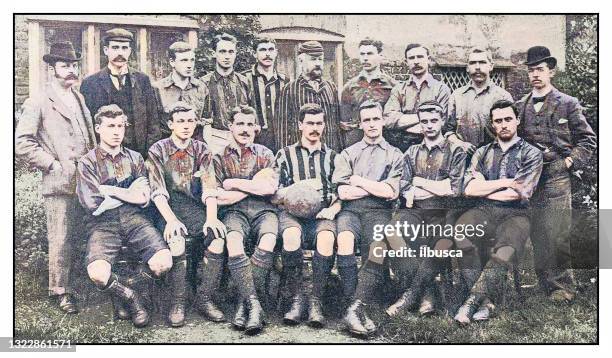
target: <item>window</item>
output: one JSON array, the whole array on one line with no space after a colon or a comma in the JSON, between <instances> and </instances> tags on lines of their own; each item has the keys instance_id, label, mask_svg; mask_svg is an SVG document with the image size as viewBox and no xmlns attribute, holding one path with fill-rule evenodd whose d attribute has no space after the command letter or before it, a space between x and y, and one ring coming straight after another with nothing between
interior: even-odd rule
<instances>
[{"instance_id":1,"label":"window","mask_svg":"<svg viewBox=\"0 0 612 358\"><path fill-rule=\"evenodd\" d=\"M140 57L139 46L139 39L138 32L137 28L128 27L121 25L104 25L100 27L100 68L106 67L108 63L107 58L104 54L103 47L104 49L104 42L105 32L113 28L120 27L125 29L131 32L134 36L134 40L131 45L132 50L128 62L130 68L139 70Z\"/></svg>"},{"instance_id":2,"label":"window","mask_svg":"<svg viewBox=\"0 0 612 358\"><path fill-rule=\"evenodd\" d=\"M149 30L149 37L148 56L150 63L150 75L152 76L152 80L158 80L165 77L170 74L171 69L167 55L167 51L171 44L177 41L188 41L185 33L178 31L161 31Z\"/></svg>"},{"instance_id":3,"label":"window","mask_svg":"<svg viewBox=\"0 0 612 358\"><path fill-rule=\"evenodd\" d=\"M50 49L51 44L59 42L64 42L68 41L72 43L78 56L79 54L83 55L85 53L83 39L83 27L79 26L67 26L62 24L60 25L46 25L42 26L44 39L43 44L42 54L48 54ZM41 66L43 66L41 73L42 74L46 74L46 77L43 75L43 81L46 82L52 78L53 74L47 65L41 58Z\"/></svg>"},{"instance_id":4,"label":"window","mask_svg":"<svg viewBox=\"0 0 612 358\"><path fill-rule=\"evenodd\" d=\"M470 78L464 67L439 67L435 69L436 77L437 78L442 81L450 87L451 92L461 87L466 85L470 82ZM505 88L505 84L506 70L502 69L494 69L491 76L492 81L503 88Z\"/></svg>"}]
</instances>

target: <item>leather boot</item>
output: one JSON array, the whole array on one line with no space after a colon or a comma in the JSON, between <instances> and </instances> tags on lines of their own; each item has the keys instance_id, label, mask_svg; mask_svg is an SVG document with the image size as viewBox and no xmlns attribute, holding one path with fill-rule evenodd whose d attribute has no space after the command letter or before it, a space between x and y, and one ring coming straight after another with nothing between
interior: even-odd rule
<instances>
[{"instance_id":1,"label":"leather boot","mask_svg":"<svg viewBox=\"0 0 612 358\"><path fill-rule=\"evenodd\" d=\"M224 259L222 254L216 254L206 250L204 257L206 262L203 267L202 280L197 289L197 296L195 302L195 306L199 313L209 320L215 322L225 322L225 317L223 313L214 303L212 297L213 292L219 289L220 282L223 268L223 263Z\"/></svg>"},{"instance_id":2,"label":"leather boot","mask_svg":"<svg viewBox=\"0 0 612 358\"><path fill-rule=\"evenodd\" d=\"M365 338L369 335L369 331L364 325L361 318L362 314L361 309L362 301L358 299L353 301L351 305L347 309L345 314L343 318L346 327L350 333L357 336L361 338ZM374 329L375 332L375 326Z\"/></svg>"},{"instance_id":3,"label":"leather boot","mask_svg":"<svg viewBox=\"0 0 612 358\"><path fill-rule=\"evenodd\" d=\"M496 307L495 306L491 300L487 298L485 298L481 304L478 310L474 314L472 318L473 321L483 321L487 320L494 315Z\"/></svg>"},{"instance_id":4,"label":"leather boot","mask_svg":"<svg viewBox=\"0 0 612 358\"><path fill-rule=\"evenodd\" d=\"M468 298L460 308L454 318L455 321L462 325L466 325L470 323L473 316L476 311L479 307L480 300L478 296L471 294Z\"/></svg>"},{"instance_id":5,"label":"leather boot","mask_svg":"<svg viewBox=\"0 0 612 358\"><path fill-rule=\"evenodd\" d=\"M124 305L120 300L120 299L113 295L110 296L111 302L113 306L113 315L115 319L122 320L130 320L130 314L129 312Z\"/></svg>"},{"instance_id":6,"label":"leather boot","mask_svg":"<svg viewBox=\"0 0 612 358\"><path fill-rule=\"evenodd\" d=\"M148 313L145 308L141 298L137 292L121 283L113 276L111 276L111 281L105 290L115 296L125 304L130 311L132 322L138 328L146 326L149 322L150 318Z\"/></svg>"},{"instance_id":7,"label":"leather boot","mask_svg":"<svg viewBox=\"0 0 612 358\"><path fill-rule=\"evenodd\" d=\"M59 295L58 300L58 305L61 310L65 313L71 314L75 314L78 313L78 309L76 304L76 300L72 294L67 293L65 294Z\"/></svg>"},{"instance_id":8,"label":"leather boot","mask_svg":"<svg viewBox=\"0 0 612 358\"><path fill-rule=\"evenodd\" d=\"M396 302L387 308L385 312L391 317L401 314L414 308L418 302L418 298L416 292L411 288L406 290Z\"/></svg>"},{"instance_id":9,"label":"leather boot","mask_svg":"<svg viewBox=\"0 0 612 358\"><path fill-rule=\"evenodd\" d=\"M202 295L198 295L196 302L196 308L199 313L203 316L209 320L213 322L225 322L225 317L223 313L215 304L210 296Z\"/></svg>"},{"instance_id":10,"label":"leather boot","mask_svg":"<svg viewBox=\"0 0 612 358\"><path fill-rule=\"evenodd\" d=\"M262 329L265 322L264 313L263 309L256 295L252 295L246 299L246 303L249 312L248 316L248 320L246 324L245 333L249 335L255 335L261 332Z\"/></svg>"},{"instance_id":11,"label":"leather boot","mask_svg":"<svg viewBox=\"0 0 612 358\"><path fill-rule=\"evenodd\" d=\"M432 286L428 286L421 300L421 303L418 312L420 316L427 316L431 315L435 313L435 300L434 289Z\"/></svg>"},{"instance_id":12,"label":"leather boot","mask_svg":"<svg viewBox=\"0 0 612 358\"><path fill-rule=\"evenodd\" d=\"M236 329L240 330L244 330L246 326L247 318L247 309L244 301L242 299L238 304L236 310L236 312L233 319L232 324Z\"/></svg>"},{"instance_id":13,"label":"leather boot","mask_svg":"<svg viewBox=\"0 0 612 358\"><path fill-rule=\"evenodd\" d=\"M309 299L308 319L308 325L314 328L322 328L325 324L325 319L322 310L322 304L320 298L313 296Z\"/></svg>"},{"instance_id":14,"label":"leather boot","mask_svg":"<svg viewBox=\"0 0 612 358\"><path fill-rule=\"evenodd\" d=\"M185 305L187 292L186 269L186 260L184 259L175 260L172 268L166 277L167 277L168 285L170 287L172 296L168 314L168 321L172 327L182 327L185 323Z\"/></svg>"},{"instance_id":15,"label":"leather boot","mask_svg":"<svg viewBox=\"0 0 612 358\"><path fill-rule=\"evenodd\" d=\"M304 303L304 299L302 295L298 293L291 299L291 306L288 312L283 316L283 322L288 325L297 325L301 322L303 310Z\"/></svg>"}]
</instances>

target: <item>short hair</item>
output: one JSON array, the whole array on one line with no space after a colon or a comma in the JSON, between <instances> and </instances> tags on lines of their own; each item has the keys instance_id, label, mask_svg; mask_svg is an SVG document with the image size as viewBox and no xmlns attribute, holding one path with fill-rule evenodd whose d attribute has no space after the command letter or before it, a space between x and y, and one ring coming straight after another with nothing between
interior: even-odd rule
<instances>
[{"instance_id":1,"label":"short hair","mask_svg":"<svg viewBox=\"0 0 612 358\"><path fill-rule=\"evenodd\" d=\"M470 55L474 53L485 53L488 61L491 63L493 63L492 59L492 55L490 51L479 47L475 47L477 48L473 48L468 55L468 62L469 60L469 55Z\"/></svg>"},{"instance_id":2,"label":"short hair","mask_svg":"<svg viewBox=\"0 0 612 358\"><path fill-rule=\"evenodd\" d=\"M276 40L268 36L257 36L255 39L254 43L253 41L253 50L257 51L257 49L260 44L267 43L271 43L275 45L276 48L276 44L277 46Z\"/></svg>"},{"instance_id":3,"label":"short hair","mask_svg":"<svg viewBox=\"0 0 612 358\"><path fill-rule=\"evenodd\" d=\"M358 47L365 46L374 46L377 50L378 53L381 53L383 49L383 44L381 41L370 38L366 38L362 40L359 43Z\"/></svg>"},{"instance_id":4,"label":"short hair","mask_svg":"<svg viewBox=\"0 0 612 358\"><path fill-rule=\"evenodd\" d=\"M361 112L362 110L367 109L376 108L380 110L382 114L383 110L382 105L378 102L370 99L363 102L359 107L359 118L361 121Z\"/></svg>"},{"instance_id":5,"label":"short hair","mask_svg":"<svg viewBox=\"0 0 612 358\"><path fill-rule=\"evenodd\" d=\"M230 111L230 113L229 122L233 123L237 114L253 115L257 120L256 110L252 107L248 105L239 105L235 107Z\"/></svg>"},{"instance_id":6,"label":"short hair","mask_svg":"<svg viewBox=\"0 0 612 358\"><path fill-rule=\"evenodd\" d=\"M114 104L109 104L111 105L106 105L99 108L94 117L94 123L100 125L103 118L107 118L111 119L116 118L123 115L126 126L130 124L127 121L127 117L122 109L118 105Z\"/></svg>"},{"instance_id":7,"label":"short hair","mask_svg":"<svg viewBox=\"0 0 612 358\"><path fill-rule=\"evenodd\" d=\"M490 115L490 120L494 119L492 114L494 110L498 109L502 109L510 107L513 111L518 120L519 116L519 112L518 109L513 101L503 99L495 102L492 106L489 113Z\"/></svg>"},{"instance_id":8,"label":"short hair","mask_svg":"<svg viewBox=\"0 0 612 358\"><path fill-rule=\"evenodd\" d=\"M301 123L304 119L307 114L314 115L320 114L323 113L325 118L325 113L323 109L319 104L313 103L306 103L300 107L299 114L298 118Z\"/></svg>"},{"instance_id":9,"label":"short hair","mask_svg":"<svg viewBox=\"0 0 612 358\"><path fill-rule=\"evenodd\" d=\"M183 101L178 101L173 103L166 107L165 111L167 116L167 121L173 121L174 117L173 119L174 114L181 112L188 112L194 110L195 112L195 108L188 103Z\"/></svg>"},{"instance_id":10,"label":"short hair","mask_svg":"<svg viewBox=\"0 0 612 358\"><path fill-rule=\"evenodd\" d=\"M185 42L181 41L177 41L170 45L170 46L167 51L167 55L170 60L175 60L176 58L176 53L182 53L192 51L194 51L194 48L189 44Z\"/></svg>"},{"instance_id":11,"label":"short hair","mask_svg":"<svg viewBox=\"0 0 612 358\"><path fill-rule=\"evenodd\" d=\"M214 49L216 50L218 43L222 41L228 41L234 44L236 46L238 41L237 41L236 37L227 33L221 33L223 34L216 35L213 40L212 44Z\"/></svg>"},{"instance_id":12,"label":"short hair","mask_svg":"<svg viewBox=\"0 0 612 358\"><path fill-rule=\"evenodd\" d=\"M420 113L424 112L437 113L439 114L441 119L445 120L446 118L446 114L442 105L438 102L434 100L429 100L431 101L426 101L420 104L417 108L417 115L420 119Z\"/></svg>"},{"instance_id":13,"label":"short hair","mask_svg":"<svg viewBox=\"0 0 612 358\"><path fill-rule=\"evenodd\" d=\"M404 52L405 58L407 52L415 48L417 48L421 47L425 49L428 57L430 55L429 50L428 48L418 43L412 43L407 45L405 50Z\"/></svg>"}]
</instances>

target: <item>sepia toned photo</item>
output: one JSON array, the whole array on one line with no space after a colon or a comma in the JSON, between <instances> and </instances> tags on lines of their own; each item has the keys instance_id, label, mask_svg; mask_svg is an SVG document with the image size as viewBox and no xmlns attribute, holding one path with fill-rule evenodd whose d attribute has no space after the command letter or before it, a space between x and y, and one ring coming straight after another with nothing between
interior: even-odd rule
<instances>
[{"instance_id":1,"label":"sepia toned photo","mask_svg":"<svg viewBox=\"0 0 612 358\"><path fill-rule=\"evenodd\" d=\"M82 344L534 344L599 344L599 42L599 14L49 14L13 14L14 60L14 313L12 345L51 342L71 347Z\"/></svg>"}]
</instances>

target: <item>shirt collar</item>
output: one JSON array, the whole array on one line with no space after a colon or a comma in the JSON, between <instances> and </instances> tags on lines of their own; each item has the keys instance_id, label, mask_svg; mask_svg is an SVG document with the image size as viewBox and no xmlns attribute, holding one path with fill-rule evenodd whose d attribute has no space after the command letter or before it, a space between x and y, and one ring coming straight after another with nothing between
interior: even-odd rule
<instances>
[{"instance_id":1,"label":"shirt collar","mask_svg":"<svg viewBox=\"0 0 612 358\"><path fill-rule=\"evenodd\" d=\"M110 75L114 76L127 75L129 72L129 66L125 66L120 70L118 72L113 69L115 68L111 67L110 62L107 66Z\"/></svg>"},{"instance_id":2,"label":"shirt collar","mask_svg":"<svg viewBox=\"0 0 612 358\"><path fill-rule=\"evenodd\" d=\"M163 78L161 83L164 88L168 88L175 84L172 73L171 74L164 78ZM193 86L198 87L200 84L199 80L192 76L186 88L184 89L190 89L190 86Z\"/></svg>"},{"instance_id":3,"label":"shirt collar","mask_svg":"<svg viewBox=\"0 0 612 358\"><path fill-rule=\"evenodd\" d=\"M215 68L213 75L216 81L221 81L219 80L227 79L231 81L233 81L236 76L236 73L234 69L229 75L225 76L221 75Z\"/></svg>"},{"instance_id":4,"label":"shirt collar","mask_svg":"<svg viewBox=\"0 0 612 358\"><path fill-rule=\"evenodd\" d=\"M359 74L359 78L371 81L375 79L383 80L383 73L381 69L379 68L373 71L372 73L368 74L368 72L364 70L361 70Z\"/></svg>"},{"instance_id":5,"label":"shirt collar","mask_svg":"<svg viewBox=\"0 0 612 358\"><path fill-rule=\"evenodd\" d=\"M480 94L487 91L491 88L493 84L490 78L485 85L480 89L478 89L472 81L465 87L467 87L463 93L467 93L471 88L473 90L477 93L475 94Z\"/></svg>"},{"instance_id":6,"label":"shirt collar","mask_svg":"<svg viewBox=\"0 0 612 358\"><path fill-rule=\"evenodd\" d=\"M425 76L423 80L423 83L427 83L425 84L429 87L433 86L432 85L434 80L435 80L431 73L428 72ZM408 79L407 83L410 84L414 83L416 87L416 77L415 79L414 75L410 75L409 79Z\"/></svg>"},{"instance_id":7,"label":"shirt collar","mask_svg":"<svg viewBox=\"0 0 612 358\"><path fill-rule=\"evenodd\" d=\"M309 149L303 146L302 147L301 141L299 141L294 144L294 145L296 148L305 150L309 152L309 153L313 153L317 151L322 151L320 152L324 153L329 149L325 143L320 143L320 147L315 149L313 152L310 152Z\"/></svg>"},{"instance_id":8,"label":"shirt collar","mask_svg":"<svg viewBox=\"0 0 612 358\"><path fill-rule=\"evenodd\" d=\"M168 155L171 156L180 150L181 150L174 142L170 136L168 139L169 142ZM190 139L189 144L182 150L185 150L190 156L195 157L195 155L193 147L193 139Z\"/></svg>"},{"instance_id":9,"label":"shirt collar","mask_svg":"<svg viewBox=\"0 0 612 358\"><path fill-rule=\"evenodd\" d=\"M420 145L422 149L424 149L428 151L431 151L435 149L435 148L439 148L442 151L444 151L448 143L447 139L443 137L442 141L435 145L429 149L426 144L424 139Z\"/></svg>"},{"instance_id":10,"label":"shirt collar","mask_svg":"<svg viewBox=\"0 0 612 358\"><path fill-rule=\"evenodd\" d=\"M252 74L256 76L261 76L265 78L267 77L264 74L258 70L257 64L256 64L252 66ZM278 74L276 70L273 70L273 74L271 78L270 77L270 81L276 81L278 78Z\"/></svg>"},{"instance_id":11,"label":"shirt collar","mask_svg":"<svg viewBox=\"0 0 612 358\"><path fill-rule=\"evenodd\" d=\"M99 145L95 148L98 154L102 159L106 159L107 158L112 160L113 158L111 154L106 151ZM127 156L128 154L126 148L123 146L121 146L117 156Z\"/></svg>"},{"instance_id":12,"label":"shirt collar","mask_svg":"<svg viewBox=\"0 0 612 358\"><path fill-rule=\"evenodd\" d=\"M227 150L236 154L240 157L242 156L242 151L240 145L232 138L227 146ZM245 148L251 151L251 153L254 153L255 149L254 148L254 143L249 143L245 145Z\"/></svg>"},{"instance_id":13,"label":"shirt collar","mask_svg":"<svg viewBox=\"0 0 612 358\"><path fill-rule=\"evenodd\" d=\"M370 146L378 146L385 150L389 150L390 146L388 142L383 138L377 143L375 144L370 144L365 141L365 138L361 138L363 139L357 143L357 147L359 150L363 150Z\"/></svg>"},{"instance_id":14,"label":"shirt collar","mask_svg":"<svg viewBox=\"0 0 612 358\"><path fill-rule=\"evenodd\" d=\"M302 85L305 85L312 88L309 83L308 79L302 74L301 73L298 79ZM320 83L319 90L323 88L326 84L326 80L325 82L321 77L318 81Z\"/></svg>"},{"instance_id":15,"label":"shirt collar","mask_svg":"<svg viewBox=\"0 0 612 358\"><path fill-rule=\"evenodd\" d=\"M517 146L522 146L524 139L520 137L519 137L518 141L508 148L507 152L509 151L513 148ZM494 138L496 139L492 142L493 147L496 147L501 149L498 138Z\"/></svg>"}]
</instances>

